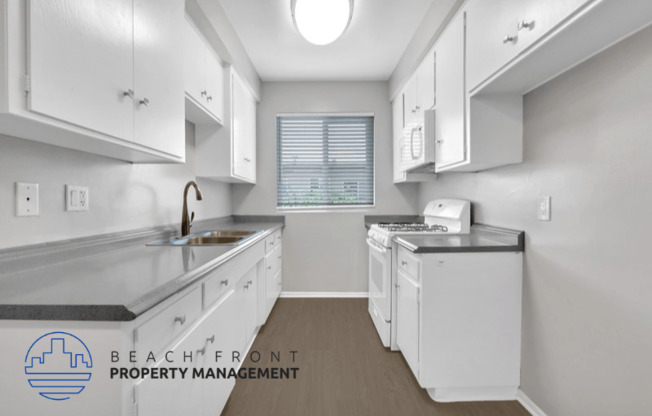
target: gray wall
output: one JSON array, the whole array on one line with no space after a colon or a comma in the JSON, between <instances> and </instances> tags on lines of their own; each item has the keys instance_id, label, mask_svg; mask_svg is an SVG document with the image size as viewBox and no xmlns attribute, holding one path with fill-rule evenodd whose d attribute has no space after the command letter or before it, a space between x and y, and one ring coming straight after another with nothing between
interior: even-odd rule
<instances>
[{"instance_id":1,"label":"gray wall","mask_svg":"<svg viewBox=\"0 0 652 416\"><path fill-rule=\"evenodd\" d=\"M0 248L18 246L175 223L181 222L182 193L185 183L194 178L194 125L186 123L186 164L134 164L21 139L0 136L0 244ZM198 181L204 196L203 202L196 203L193 196L189 205L196 213L196 220L231 215L231 201L229 185L220 183ZM15 217L14 182L38 183L40 192L40 217ZM89 212L65 212L65 184L89 186Z\"/></svg>"},{"instance_id":2,"label":"gray wall","mask_svg":"<svg viewBox=\"0 0 652 416\"><path fill-rule=\"evenodd\" d=\"M367 271L368 253L365 241L366 231L363 220L364 214L416 214L417 198L417 186L412 184L397 187L392 184L392 167L391 106L388 100L388 84L384 82L350 82L304 83L273 82L263 84L257 119L257 185L233 185L233 214L277 214L276 203L276 116L280 113L331 112L370 112L375 114L376 207L365 211L286 213L286 227L284 231L283 291L304 291L359 292L367 290Z\"/></svg>"},{"instance_id":3,"label":"gray wall","mask_svg":"<svg viewBox=\"0 0 652 416\"><path fill-rule=\"evenodd\" d=\"M419 206L436 197L458 197L473 200L474 221L524 230L527 236L524 273L522 387L526 394L550 416L581 415L649 415L652 407L652 267L649 259L652 197L652 175L650 170L652 155L652 29L647 29L527 95L524 114L525 160L523 164L472 174L443 174L435 183L420 185ZM552 222L541 222L536 219L538 195L552 195Z\"/></svg>"}]
</instances>

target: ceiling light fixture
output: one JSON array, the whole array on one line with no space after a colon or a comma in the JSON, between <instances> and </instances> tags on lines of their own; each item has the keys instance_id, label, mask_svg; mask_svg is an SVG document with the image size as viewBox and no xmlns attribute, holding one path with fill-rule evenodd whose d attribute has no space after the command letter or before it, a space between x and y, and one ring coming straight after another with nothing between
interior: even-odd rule
<instances>
[{"instance_id":1,"label":"ceiling light fixture","mask_svg":"<svg viewBox=\"0 0 652 416\"><path fill-rule=\"evenodd\" d=\"M316 45L326 45L331 43L337 39L342 35L349 25L352 17L353 9L353 0L291 0L291 10L294 23L300 33L307 41Z\"/></svg>"}]
</instances>

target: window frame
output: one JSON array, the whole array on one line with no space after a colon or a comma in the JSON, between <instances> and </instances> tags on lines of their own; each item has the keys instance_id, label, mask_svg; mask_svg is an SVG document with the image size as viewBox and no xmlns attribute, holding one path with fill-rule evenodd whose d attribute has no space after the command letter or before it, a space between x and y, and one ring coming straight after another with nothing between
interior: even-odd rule
<instances>
[{"instance_id":1,"label":"window frame","mask_svg":"<svg viewBox=\"0 0 652 416\"><path fill-rule=\"evenodd\" d=\"M276 197L276 212L313 213L352 212L367 212L375 208L376 204L376 152L377 148L376 141L376 122L375 113L371 112L317 112L313 113L309 112L296 113L292 113L277 113L275 119L275 130L277 130L278 121L279 117L371 117L373 135L372 139L373 147L373 160L372 167L373 169L372 182L373 201L369 204L359 205L324 205L302 206L279 206L279 197L278 193L279 183L279 157L278 155L280 138L277 131L276 136L275 153L276 165L275 169L276 173L276 187L275 191Z\"/></svg>"}]
</instances>

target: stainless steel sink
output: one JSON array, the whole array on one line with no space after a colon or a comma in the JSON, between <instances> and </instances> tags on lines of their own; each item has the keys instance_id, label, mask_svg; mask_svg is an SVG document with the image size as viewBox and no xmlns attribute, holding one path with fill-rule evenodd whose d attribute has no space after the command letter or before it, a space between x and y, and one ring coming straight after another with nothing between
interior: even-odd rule
<instances>
[{"instance_id":1,"label":"stainless steel sink","mask_svg":"<svg viewBox=\"0 0 652 416\"><path fill-rule=\"evenodd\" d=\"M260 231L226 230L216 230L210 231L200 232L183 237L177 237L165 240L158 241L146 244L150 246L195 246L218 245L237 245L252 237Z\"/></svg>"}]
</instances>

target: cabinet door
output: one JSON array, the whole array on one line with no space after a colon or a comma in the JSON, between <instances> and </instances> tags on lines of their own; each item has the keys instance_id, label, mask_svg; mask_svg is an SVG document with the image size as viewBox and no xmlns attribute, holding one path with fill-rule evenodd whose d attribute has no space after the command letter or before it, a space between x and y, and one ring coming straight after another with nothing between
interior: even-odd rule
<instances>
[{"instance_id":1,"label":"cabinet door","mask_svg":"<svg viewBox=\"0 0 652 416\"><path fill-rule=\"evenodd\" d=\"M435 105L435 54L431 51L426 56L418 68L417 73L418 101L417 108L417 116L419 120L423 120L423 115L425 110L433 108Z\"/></svg>"},{"instance_id":2,"label":"cabinet door","mask_svg":"<svg viewBox=\"0 0 652 416\"><path fill-rule=\"evenodd\" d=\"M437 91L436 89L437 102L435 115L436 169L443 168L449 165L465 161L466 156L465 111L465 93L464 73L465 67L464 62L464 13L459 13L449 25L441 36L435 47L437 64L436 79Z\"/></svg>"},{"instance_id":3,"label":"cabinet door","mask_svg":"<svg viewBox=\"0 0 652 416\"><path fill-rule=\"evenodd\" d=\"M207 95L205 77L206 79L205 68L205 46L203 40L191 22L186 18L184 28L184 87L186 94L199 104L205 105L205 96Z\"/></svg>"},{"instance_id":4,"label":"cabinet door","mask_svg":"<svg viewBox=\"0 0 652 416\"><path fill-rule=\"evenodd\" d=\"M572 14L584 4L588 0L556 0L552 1L532 0L522 1L522 5L519 8L519 14L517 19L520 50L525 49Z\"/></svg>"},{"instance_id":5,"label":"cabinet door","mask_svg":"<svg viewBox=\"0 0 652 416\"><path fill-rule=\"evenodd\" d=\"M233 153L232 167L234 175L251 182L255 182L255 178L256 170L255 166L256 112L256 103L254 98L238 75L234 73L232 77L232 131Z\"/></svg>"},{"instance_id":6,"label":"cabinet door","mask_svg":"<svg viewBox=\"0 0 652 416\"><path fill-rule=\"evenodd\" d=\"M405 172L401 166L401 148L403 129L403 95L401 92L394 100L392 103L392 120L393 128L392 126L393 144L393 177L394 183L403 182L406 178Z\"/></svg>"},{"instance_id":7,"label":"cabinet door","mask_svg":"<svg viewBox=\"0 0 652 416\"><path fill-rule=\"evenodd\" d=\"M221 121L223 120L224 112L224 70L221 62L217 56L207 47L205 49L205 65L206 83L205 87L207 93L205 98L206 102L206 107L211 114Z\"/></svg>"},{"instance_id":8,"label":"cabinet door","mask_svg":"<svg viewBox=\"0 0 652 416\"><path fill-rule=\"evenodd\" d=\"M203 415L203 379L192 379L192 369L199 366L196 350L200 348L203 342L203 333L198 329L189 334L173 349L170 357L174 362L161 361L156 367L177 367L188 368L185 379L145 379L136 385L136 398L139 416L166 416L189 415ZM192 353L192 362L184 361L184 352Z\"/></svg>"},{"instance_id":9,"label":"cabinet door","mask_svg":"<svg viewBox=\"0 0 652 416\"><path fill-rule=\"evenodd\" d=\"M397 344L404 357L418 380L419 377L419 288L416 282L402 271L398 270L397 305Z\"/></svg>"},{"instance_id":10,"label":"cabinet door","mask_svg":"<svg viewBox=\"0 0 652 416\"><path fill-rule=\"evenodd\" d=\"M205 338L207 342L206 359L206 367L231 368L235 368L238 363L233 361L232 352L237 350L237 339L243 336L242 327L238 328L238 320L233 318L240 312L236 301L237 297L232 292L223 298L219 306L210 316L207 320ZM203 403L204 415L213 416L220 415L235 384L235 379L208 380L204 386Z\"/></svg>"},{"instance_id":11,"label":"cabinet door","mask_svg":"<svg viewBox=\"0 0 652 416\"><path fill-rule=\"evenodd\" d=\"M184 2L177 0L134 0L134 89L135 93L134 108L134 142L170 154L183 157L185 153L184 88L183 63L178 54L183 50L184 10Z\"/></svg>"},{"instance_id":12,"label":"cabinet door","mask_svg":"<svg viewBox=\"0 0 652 416\"><path fill-rule=\"evenodd\" d=\"M496 0L492 1L480 0L470 0L465 8L467 16L467 87L471 90L506 64L517 55L519 48L518 30L517 26L520 2L512 0ZM505 38L509 36L511 40Z\"/></svg>"},{"instance_id":13,"label":"cabinet door","mask_svg":"<svg viewBox=\"0 0 652 416\"><path fill-rule=\"evenodd\" d=\"M417 112L418 100L418 96L417 77L415 72L408 82L405 87L403 91L404 111L403 115L404 123L404 127L415 125L418 121Z\"/></svg>"},{"instance_id":14,"label":"cabinet door","mask_svg":"<svg viewBox=\"0 0 652 416\"><path fill-rule=\"evenodd\" d=\"M243 304L244 308L243 314L245 321L246 334L245 339L247 344L254 333L257 326L257 294L258 290L257 281L257 267L252 267L243 277L241 281L242 283L242 289L244 293L244 300Z\"/></svg>"},{"instance_id":15,"label":"cabinet door","mask_svg":"<svg viewBox=\"0 0 652 416\"><path fill-rule=\"evenodd\" d=\"M133 89L132 0L122 0L93 2L85 0L30 0L27 9L28 34L27 39L27 62L31 83L31 89L28 95L28 108L32 111L125 140L131 140L133 132L133 101L122 93Z\"/></svg>"}]
</instances>

